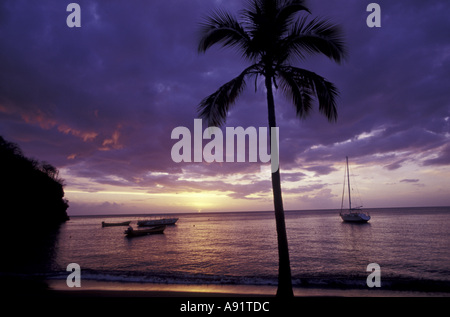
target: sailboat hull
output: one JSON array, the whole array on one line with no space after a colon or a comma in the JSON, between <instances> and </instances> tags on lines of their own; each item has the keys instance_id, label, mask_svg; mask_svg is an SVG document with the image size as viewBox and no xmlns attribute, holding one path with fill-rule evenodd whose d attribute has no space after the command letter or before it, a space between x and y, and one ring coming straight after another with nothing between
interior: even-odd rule
<instances>
[{"instance_id":1,"label":"sailboat hull","mask_svg":"<svg viewBox=\"0 0 450 317\"><path fill-rule=\"evenodd\" d=\"M371 217L368 215L362 212L351 212L349 213L341 213L340 215L343 221L346 222L361 223L365 223L369 221Z\"/></svg>"}]
</instances>

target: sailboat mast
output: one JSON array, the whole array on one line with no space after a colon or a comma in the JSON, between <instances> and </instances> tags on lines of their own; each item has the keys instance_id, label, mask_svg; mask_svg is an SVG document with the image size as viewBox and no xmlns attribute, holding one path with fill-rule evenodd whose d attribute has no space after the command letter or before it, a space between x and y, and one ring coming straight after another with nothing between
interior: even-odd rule
<instances>
[{"instance_id":1,"label":"sailboat mast","mask_svg":"<svg viewBox=\"0 0 450 317\"><path fill-rule=\"evenodd\" d=\"M347 172L348 187L349 199L349 208L351 211L351 203L350 188L350 184L349 171L348 160L348 156L346 156Z\"/></svg>"}]
</instances>

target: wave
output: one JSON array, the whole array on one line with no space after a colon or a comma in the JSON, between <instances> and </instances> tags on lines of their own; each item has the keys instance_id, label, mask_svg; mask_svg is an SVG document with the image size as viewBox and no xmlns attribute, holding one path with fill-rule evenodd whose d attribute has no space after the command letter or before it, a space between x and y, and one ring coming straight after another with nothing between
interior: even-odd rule
<instances>
[{"instance_id":1,"label":"wave","mask_svg":"<svg viewBox=\"0 0 450 317\"><path fill-rule=\"evenodd\" d=\"M81 279L93 280L97 281L116 282L169 284L188 284L197 285L205 284L228 285L277 285L277 277L253 277L231 276L216 275L196 274L165 273L151 274L145 275L140 272L101 271L89 270L83 270L81 273ZM66 272L59 272L49 274L45 277L51 279L67 279L68 273Z\"/></svg>"},{"instance_id":2,"label":"wave","mask_svg":"<svg viewBox=\"0 0 450 317\"><path fill-rule=\"evenodd\" d=\"M240 285L263 286L277 286L277 276L233 276L202 274L166 273L161 273L143 274L142 272L128 271L99 271L86 269L81 272L81 279L110 282L134 283L170 284L191 285L202 285L206 284L217 285ZM366 283L366 277L360 276L342 276L330 275L328 276L297 276L292 278L293 286L297 288L346 289L369 289ZM381 290L404 291L431 292L437 292L450 293L450 281L444 280L418 279L414 279L403 277L388 277L381 280ZM60 271L45 275L49 279L66 279L69 273Z\"/></svg>"}]
</instances>

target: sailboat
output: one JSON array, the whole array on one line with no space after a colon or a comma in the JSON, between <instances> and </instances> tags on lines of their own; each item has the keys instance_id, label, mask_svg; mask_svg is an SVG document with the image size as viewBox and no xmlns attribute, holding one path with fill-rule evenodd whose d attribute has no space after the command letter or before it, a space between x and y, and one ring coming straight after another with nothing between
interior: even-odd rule
<instances>
[{"instance_id":1,"label":"sailboat","mask_svg":"<svg viewBox=\"0 0 450 317\"><path fill-rule=\"evenodd\" d=\"M354 208L353 209L351 204L350 183L350 179L348 161L348 156L346 156L346 167L344 181L344 185L342 199L341 207L340 216L344 222L364 223L368 222L371 218L368 212L361 210L362 206ZM347 178L348 192L349 206L349 210L345 210L343 207L345 188L345 178Z\"/></svg>"}]
</instances>

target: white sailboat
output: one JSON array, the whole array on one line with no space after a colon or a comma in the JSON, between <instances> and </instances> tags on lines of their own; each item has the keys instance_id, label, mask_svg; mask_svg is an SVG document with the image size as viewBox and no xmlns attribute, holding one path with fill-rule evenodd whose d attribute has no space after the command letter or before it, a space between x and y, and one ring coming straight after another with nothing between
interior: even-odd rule
<instances>
[{"instance_id":1,"label":"white sailboat","mask_svg":"<svg viewBox=\"0 0 450 317\"><path fill-rule=\"evenodd\" d=\"M368 212L361 210L362 206L354 208L353 209L351 204L350 183L350 179L348 163L348 155L346 158L346 167L344 181L344 185L342 199L341 207L340 216L344 222L350 222L363 223L368 222L371 218ZM347 211L343 208L345 188L345 178L347 178L348 190L349 208Z\"/></svg>"}]
</instances>

